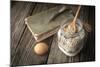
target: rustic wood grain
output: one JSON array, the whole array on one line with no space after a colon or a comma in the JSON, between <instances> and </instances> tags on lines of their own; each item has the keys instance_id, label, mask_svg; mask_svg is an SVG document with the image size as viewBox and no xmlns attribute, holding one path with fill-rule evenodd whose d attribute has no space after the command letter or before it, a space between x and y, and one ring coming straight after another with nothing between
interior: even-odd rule
<instances>
[{"instance_id":1,"label":"rustic wood grain","mask_svg":"<svg viewBox=\"0 0 100 67\"><path fill-rule=\"evenodd\" d=\"M95 32L94 34L95 30L94 27L95 23L94 25L95 20L90 20L93 19L94 19L95 16L94 15L96 14L92 15L90 14L95 12L92 12L90 11L93 10L92 6L91 8L89 7L83 7L81 11L80 16L79 18L83 21L86 22L88 22L92 25L93 29L93 30L90 34L89 32L88 38L86 44L81 52L77 55L73 57L69 57L67 56L59 50L57 42L57 34L54 34L56 35L50 37L45 40L44 41L48 44L50 48L49 47L49 51L46 55L42 56L39 56L34 53L33 49L36 43L36 42L33 37L31 33L25 24L24 19L29 16L34 15L40 12L44 11L53 7L58 6L56 3L56 5L54 4L37 3L27 2L10 2L12 3L11 6L11 64L12 66L27 65L31 65L44 64L65 63L79 62L82 61L80 62L89 61L94 61L95 57ZM77 6L72 5L74 6L69 6L72 7L74 14L77 7ZM88 13L88 9L91 9L89 12L91 13L89 13ZM89 17L92 16L94 17Z\"/></svg>"},{"instance_id":2,"label":"rustic wood grain","mask_svg":"<svg viewBox=\"0 0 100 67\"><path fill-rule=\"evenodd\" d=\"M84 47L81 52L77 55L73 57L69 57L63 54L59 49L57 43L57 35L55 36L55 40L54 38L51 46L51 50L49 56L47 64L48 63L52 64L55 63L64 63L69 62L67 63L71 62L69 63L76 62L80 62L78 61L82 62L89 61L93 61L93 58L95 56L92 56L92 59L91 56L92 55L94 55L95 54L94 51L93 46L94 48L94 42L93 38L94 40L94 35L91 35L91 33L87 34L90 36L88 37L85 45L84 46ZM89 7L86 7L86 6L82 8L81 11L79 15L79 17L83 23L85 23L89 21L88 18L89 20L88 15L90 18L89 13ZM76 11L77 8L75 7L76 8L72 8L74 13L75 13L74 10ZM90 48L93 52L92 54L91 54ZM93 42L90 42L91 41Z\"/></svg>"},{"instance_id":3,"label":"rustic wood grain","mask_svg":"<svg viewBox=\"0 0 100 67\"><path fill-rule=\"evenodd\" d=\"M57 35L56 33L53 39L53 40L50 51L48 59L48 63L47 61L48 64L53 64L58 63L56 64L60 63L64 63L77 62L79 61L79 55L77 55L73 57L66 56L58 47L57 36Z\"/></svg>"},{"instance_id":4,"label":"rustic wood grain","mask_svg":"<svg viewBox=\"0 0 100 67\"><path fill-rule=\"evenodd\" d=\"M24 53L20 54L21 56L21 58L17 60L19 60L19 61L17 65L26 65L39 64L45 64L47 59L47 55L49 54L47 54L43 56L39 56L34 53L34 47L36 43L36 42L33 37L29 30L28 31L28 27L25 31L21 40L22 40L24 41L20 41L20 45L21 45L20 48L24 48L24 50L20 49L21 50L20 53L22 51ZM53 41L51 40L53 39L49 38L46 40L43 41L46 42L50 47L50 43ZM22 47L21 46L24 44L26 44L26 46Z\"/></svg>"},{"instance_id":5,"label":"rustic wood grain","mask_svg":"<svg viewBox=\"0 0 100 67\"><path fill-rule=\"evenodd\" d=\"M31 36L28 37L29 39L26 39L26 40L28 40L28 43L27 46L25 47L25 49L23 52L21 59L19 60L19 63L17 65L32 65L32 64L46 64L47 58L48 57L48 54L45 55L43 56L39 56L35 54L33 50L36 43L36 41L34 39L31 33ZM32 15L37 14L39 12L43 11L42 11L50 8L45 8L48 7L48 4L45 4L41 6L41 4L36 4L35 7L32 13ZM49 48L52 41L52 37L49 38L43 41L46 42L49 46ZM23 36L23 38L29 34L30 32L29 32L29 29L28 30L27 29L25 33L28 33L27 34ZM23 39L23 43L25 39ZM44 9L43 6L45 7ZM47 6L45 7L45 6ZM36 10L37 10L37 11Z\"/></svg>"},{"instance_id":6,"label":"rustic wood grain","mask_svg":"<svg viewBox=\"0 0 100 67\"><path fill-rule=\"evenodd\" d=\"M24 24L24 19L31 14L31 10L35 7L31 7L35 4L25 2L25 3L22 4L22 2L16 2L16 6L15 4L14 6L11 10L11 58L12 56L11 61L12 64L16 64L15 61L16 58L17 60L16 56L22 54L20 53L17 54L17 50L20 49L17 47L20 47L19 43L22 36L26 27L25 22ZM23 49L23 48L22 47L22 49Z\"/></svg>"},{"instance_id":7,"label":"rustic wood grain","mask_svg":"<svg viewBox=\"0 0 100 67\"><path fill-rule=\"evenodd\" d=\"M80 54L80 62L90 61L94 61L95 59L95 7L91 6L90 6L86 8L90 10L87 11L89 11L88 15L89 13L88 18L88 22L91 26L92 30L89 34L88 32L88 36L86 44L83 49L81 53Z\"/></svg>"},{"instance_id":8,"label":"rustic wood grain","mask_svg":"<svg viewBox=\"0 0 100 67\"><path fill-rule=\"evenodd\" d=\"M11 47L12 50L11 51L13 51L13 52L11 52L12 53L12 56L11 57L12 57L12 62L11 63L12 65L29 65L29 64L43 64L46 63L47 60L47 57L48 55L45 55L45 56L38 56L34 53L33 48L32 46L35 46L35 44L36 43L31 33L30 33L30 31L27 29L26 25L24 24L24 20L26 17L24 17L24 16L20 15L20 13L23 13L24 12L24 10L22 10L24 8L23 6L28 5L29 4L21 5L19 4L19 2L15 2L18 3L17 5L12 8L12 9L14 9L12 10L13 12L12 12L13 14L12 14L13 15L12 18L11 18L13 22L12 22L12 25L13 27L10 28L13 29L13 27L16 28L16 27L20 27L19 25L13 26L14 23L16 22L16 23L18 23L17 21L18 21L18 19L17 20L14 20L15 19L14 16L19 16L17 18L20 18L22 20L22 22L20 21L21 23L23 23L23 27L21 27L22 30L24 28L22 35L21 35L21 38L18 40L18 44L16 44L17 42L15 42L12 40L12 42L14 42ZM30 13L29 15L33 15L44 10L48 9L55 6L55 5L48 7L49 5L48 4L45 4L41 6L41 4L30 3L31 4L31 7L27 7L30 8L30 10L28 9L26 10L33 11L32 13ZM45 42L47 42L50 45L49 43L51 42L52 38L47 39ZM16 31L15 35L19 33L21 34L21 32L19 32L20 29L18 30L17 31L15 30L14 31ZM18 13L15 14L15 13L13 13L13 12L16 12L16 10L18 10L17 12L19 11L19 14ZM20 7L20 10L18 10L18 7ZM13 30L11 31L14 34ZM16 46L16 49L13 46ZM35 8L34 8L34 4L35 4ZM15 11L13 11L13 10L15 10ZM13 38L15 38L14 36ZM38 61L37 59L39 59ZM27 13L24 13L27 14ZM18 36L17 36L18 39ZM43 7L44 6L44 8ZM45 7L45 6L47 6ZM36 11L36 10L38 10ZM15 50L15 52L14 51ZM21 3L22 3L22 2ZM20 5L20 6L19 5ZM15 7L15 8L14 8ZM22 8L23 7L23 8ZM33 9L34 8L34 9ZM41 9L40 9L41 8ZM13 35L12 35L13 36ZM14 54L13 54L14 53Z\"/></svg>"}]
</instances>

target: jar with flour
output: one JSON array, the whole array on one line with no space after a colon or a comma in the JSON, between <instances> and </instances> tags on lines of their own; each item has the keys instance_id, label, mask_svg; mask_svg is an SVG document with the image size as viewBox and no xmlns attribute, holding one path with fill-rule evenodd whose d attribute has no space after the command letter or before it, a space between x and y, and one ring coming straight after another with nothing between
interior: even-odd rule
<instances>
[{"instance_id":1,"label":"jar with flour","mask_svg":"<svg viewBox=\"0 0 100 67\"><path fill-rule=\"evenodd\" d=\"M73 30L71 28L73 27L69 26L69 25L72 20L73 19L71 19L66 22L68 23L63 24L59 30L58 33L58 46L62 52L69 56L74 56L80 52L84 45L85 41L86 33L83 27L83 24L80 19L77 19L76 22L77 32L73 32Z\"/></svg>"}]
</instances>

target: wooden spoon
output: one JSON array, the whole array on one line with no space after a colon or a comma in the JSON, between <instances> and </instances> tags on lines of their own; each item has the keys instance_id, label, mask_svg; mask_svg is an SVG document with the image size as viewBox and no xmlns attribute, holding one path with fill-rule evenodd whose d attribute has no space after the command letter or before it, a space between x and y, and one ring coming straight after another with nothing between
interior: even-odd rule
<instances>
[{"instance_id":1,"label":"wooden spoon","mask_svg":"<svg viewBox=\"0 0 100 67\"><path fill-rule=\"evenodd\" d=\"M71 22L70 26L73 28L74 32L77 32L76 25L76 21L81 7L81 5L80 5L77 10L76 14L72 22Z\"/></svg>"}]
</instances>

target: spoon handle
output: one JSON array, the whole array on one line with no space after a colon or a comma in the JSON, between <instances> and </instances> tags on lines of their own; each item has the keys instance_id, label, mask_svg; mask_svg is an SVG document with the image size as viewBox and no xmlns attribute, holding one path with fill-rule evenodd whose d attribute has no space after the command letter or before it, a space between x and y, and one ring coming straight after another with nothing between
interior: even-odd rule
<instances>
[{"instance_id":1,"label":"spoon handle","mask_svg":"<svg viewBox=\"0 0 100 67\"><path fill-rule=\"evenodd\" d=\"M81 4L78 8L74 18L71 24L73 28L74 32L76 32L77 31L76 26L76 21L81 7Z\"/></svg>"},{"instance_id":2,"label":"spoon handle","mask_svg":"<svg viewBox=\"0 0 100 67\"><path fill-rule=\"evenodd\" d=\"M81 6L82 5L80 5L77 10L76 14L74 18L73 23L75 23L79 13Z\"/></svg>"}]
</instances>

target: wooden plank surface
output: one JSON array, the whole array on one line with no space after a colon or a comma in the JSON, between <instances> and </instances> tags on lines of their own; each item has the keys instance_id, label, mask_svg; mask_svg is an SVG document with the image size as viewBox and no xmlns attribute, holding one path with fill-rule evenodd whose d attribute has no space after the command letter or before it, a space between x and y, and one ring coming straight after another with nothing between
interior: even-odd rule
<instances>
[{"instance_id":1,"label":"wooden plank surface","mask_svg":"<svg viewBox=\"0 0 100 67\"><path fill-rule=\"evenodd\" d=\"M36 43L36 42L33 37L31 33L25 24L24 19L29 16L33 15L46 10L53 7L58 6L56 3L56 5L54 4L48 4L42 3L44 4L39 3L25 2L10 2L12 3L11 6L11 65L15 66L15 65L19 66L17 65L29 65L46 64L63 63L78 62L83 61L81 62L88 61L93 61L95 58L94 37L95 37L94 32L94 24L95 26L94 22L96 21L88 20L88 18L89 18L90 20L92 15L88 14L88 10L86 10L91 8L89 7L83 7L82 11L81 9L80 18L83 20L81 21L87 22L89 21L92 25L93 29L92 33L89 33L89 36L86 44L81 52L77 55L73 57L69 57L65 55L65 54L60 51L57 45L57 34L54 34L56 35L50 37L45 40L44 40L49 46L49 51L46 55L42 56L39 56L34 53L33 49ZM70 6L68 7L72 7L72 8L74 12L75 13L77 6ZM95 17L92 17L92 18L93 19ZM89 15L91 16L87 17L89 16L87 15Z\"/></svg>"},{"instance_id":2,"label":"wooden plank surface","mask_svg":"<svg viewBox=\"0 0 100 67\"><path fill-rule=\"evenodd\" d=\"M22 56L21 55L21 54L18 47L20 47L20 45L19 44L25 30L26 26L24 22L24 18L30 15L31 13L31 9L35 8L31 6L35 5L34 4L25 2L25 3L22 4L21 2L16 2L18 3L14 3L16 4L12 7L11 12L11 58L12 56L11 61L12 64L16 64L18 62L16 57ZM22 45L25 46L25 44ZM22 50L24 49L22 48L21 48Z\"/></svg>"},{"instance_id":3,"label":"wooden plank surface","mask_svg":"<svg viewBox=\"0 0 100 67\"><path fill-rule=\"evenodd\" d=\"M12 13L13 16L11 17L14 17L10 19L12 19L11 25L12 24L17 23L19 22L17 22L19 19L18 19L19 17L22 21L19 21L24 24L23 27L20 26L22 30L24 27L24 29L23 33L19 32L20 31L20 28L18 28L19 30L16 31L15 29L14 31L18 32L16 33L15 34L15 35L19 33L20 34L22 34L21 38L19 38L21 39L17 41L20 42L18 44L15 42L13 40L15 37L13 37L13 38L11 42L12 43L11 48L12 49L11 52L12 50L11 54L12 60L11 61L12 65L22 65L37 64L42 64L46 63L46 59L47 55L45 56L40 57L42 56L36 56L38 55L34 54L32 46L34 46L36 42L35 41L32 35L28 29L27 28L25 24L24 19L28 16L24 17L23 15L19 15L25 11L23 9L25 8L22 6L25 6L29 4L27 3L26 5L26 3L22 5L19 5L23 2L16 2L17 4L14 9L12 8L14 10L12 10L13 15ZM45 4L41 6L41 4L36 4L34 3L32 4L30 3L31 6L27 8L29 9L26 9L33 12L31 14L27 13L30 15L33 15L37 13L50 8L50 7L54 7L56 5L50 6L47 4ZM17 21L14 21L13 20L15 20L14 16L19 16L17 18L17 20ZM11 29L18 27L19 25L16 25L14 28L14 24L12 28L11 26ZM13 11L16 12L20 12L18 13L20 14L14 13L13 13ZM13 36L14 32L13 34L13 31L11 31L12 33L11 37L12 36ZM18 9L19 9L19 7L23 7L24 8L20 8L20 9L19 11ZM53 40L50 38L48 39L47 40L51 42L49 39ZM15 48L12 46L17 46ZM35 8L34 9L34 4L35 4ZM16 36L17 38L18 40L18 36ZM46 41L48 44L50 43ZM35 9L34 10L34 11L31 10ZM14 52L15 49L16 52ZM37 60L38 57L39 60ZM44 5L44 9L43 7ZM27 14L26 12L25 14ZM46 6L48 7L45 7ZM17 10L18 11L15 11Z\"/></svg>"},{"instance_id":4,"label":"wooden plank surface","mask_svg":"<svg viewBox=\"0 0 100 67\"><path fill-rule=\"evenodd\" d=\"M85 45L82 51L77 55L73 57L69 57L62 53L57 46L58 42L57 44L57 35L54 40L53 38L53 40L51 48L52 52L51 50L50 52L48 60L48 63L58 63L71 62L75 62L82 61L80 62L85 61L83 62L88 61L89 61L89 55L87 55L87 53L89 50L90 45L89 47L88 44L85 44ZM89 12L88 14L89 9L88 11L89 7L82 7L80 12L79 17L83 23L86 22L88 22L88 18ZM77 7L73 7L75 8L72 8L72 9L75 14L74 9L76 12ZM89 42L88 40L87 43ZM89 36L89 38L90 38L90 37ZM57 51L57 49L58 49L58 50ZM67 61L66 62L66 60L67 60Z\"/></svg>"},{"instance_id":5,"label":"wooden plank surface","mask_svg":"<svg viewBox=\"0 0 100 67\"><path fill-rule=\"evenodd\" d=\"M22 57L19 62L18 65L46 64L47 58L48 57L48 54L44 56L39 56L34 53L33 49L36 43L34 40L33 36L32 36L32 33L31 36L28 37L29 38L29 40L31 39L31 41L28 41L29 43L27 44L27 46L25 47L25 50L23 51ZM48 7L48 4L45 4L41 6L41 4L36 4L34 10L33 10L31 15L33 15L40 12L50 8L50 7ZM48 38L47 40L44 40L50 46L51 43L52 42L52 37ZM29 29L28 30L26 30L26 33L28 33L26 35L23 36L23 38L30 33ZM48 8L46 8L45 7L43 8L43 6L47 6ZM25 40L25 39L22 39ZM52 7L52 6L51 6ZM29 32L29 33L28 32ZM26 40L27 40L27 39ZM24 42L24 41L23 41Z\"/></svg>"},{"instance_id":6,"label":"wooden plank surface","mask_svg":"<svg viewBox=\"0 0 100 67\"><path fill-rule=\"evenodd\" d=\"M77 55L73 57L66 56L63 52L59 50L58 46L57 37L57 33L54 37L51 47L51 50L49 55L48 62L46 63L51 64L53 64L58 63L56 64L61 63L65 63L78 62L79 60L79 55Z\"/></svg>"}]
</instances>

